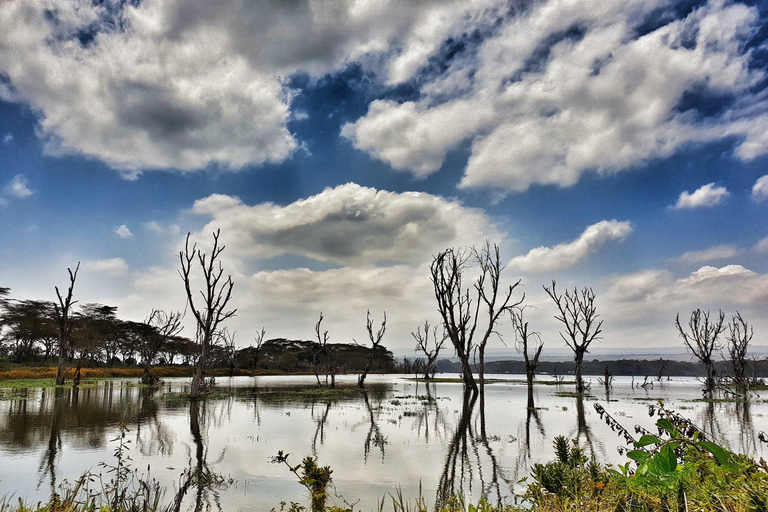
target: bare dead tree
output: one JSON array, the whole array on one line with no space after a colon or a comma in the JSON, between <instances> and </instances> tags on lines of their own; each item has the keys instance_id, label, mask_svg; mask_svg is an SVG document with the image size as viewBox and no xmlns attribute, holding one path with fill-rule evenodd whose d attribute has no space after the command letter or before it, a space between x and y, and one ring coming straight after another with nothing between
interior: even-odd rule
<instances>
[{"instance_id":1,"label":"bare dead tree","mask_svg":"<svg viewBox=\"0 0 768 512\"><path fill-rule=\"evenodd\" d=\"M373 326L373 322L369 309L367 313L366 327L371 344L371 348L368 357L364 370L358 378L358 386L363 389L365 380L368 374L381 346L381 341L385 333L387 319L386 312L383 313L383 320L381 326L378 331L374 334ZM352 340L357 344L356 340Z\"/></svg>"},{"instance_id":2,"label":"bare dead tree","mask_svg":"<svg viewBox=\"0 0 768 512\"><path fill-rule=\"evenodd\" d=\"M179 255L181 266L179 273L184 282L189 308L196 320L199 333L200 353L194 370L192 386L192 397L199 395L204 386L204 377L208 354L220 324L235 315L236 309L227 310L227 306L232 296L232 291L234 284L230 274L223 282L223 269L220 258L225 246L219 244L220 229L213 234L213 247L209 255L197 249L197 243L193 244L191 248L189 244L191 233L187 235L184 250L180 251ZM202 298L202 305L198 307L195 303L191 280L191 271L196 259L199 264L205 281L204 289L198 291Z\"/></svg>"},{"instance_id":3,"label":"bare dead tree","mask_svg":"<svg viewBox=\"0 0 768 512\"><path fill-rule=\"evenodd\" d=\"M484 393L485 351L488 342L492 334L501 337L496 328L502 315L511 312L522 304L525 299L525 293L517 302L512 299L514 290L522 283L519 279L504 291L500 290L501 274L505 267L501 265L499 246L494 243L492 248L487 239L484 246L481 250L473 249L474 255L481 271L480 275L475 283L475 288L478 295L478 303L482 302L485 306L486 312L488 317L487 326L477 345L479 386L481 395ZM476 312L475 321L476 326L478 321Z\"/></svg>"},{"instance_id":4,"label":"bare dead tree","mask_svg":"<svg viewBox=\"0 0 768 512\"><path fill-rule=\"evenodd\" d=\"M250 354L252 358L252 369L255 370L258 363L258 359L261 348L265 339L266 330L263 326L260 332L258 332L254 338L254 344L250 346Z\"/></svg>"},{"instance_id":5,"label":"bare dead tree","mask_svg":"<svg viewBox=\"0 0 768 512\"><path fill-rule=\"evenodd\" d=\"M79 261L74 272L69 267L68 270L70 281L66 296L62 296L58 287L55 287L56 294L58 299L58 304L54 304L54 314L58 327L59 337L59 349L56 382L57 385L63 385L65 380L66 360L67 353L70 349L73 326L71 307L78 302L73 300L73 291L79 269Z\"/></svg>"},{"instance_id":6,"label":"bare dead tree","mask_svg":"<svg viewBox=\"0 0 768 512\"><path fill-rule=\"evenodd\" d=\"M482 250L471 250L448 248L435 256L430 266L431 279L443 325L461 363L465 391L478 392L478 386L473 374L469 359L475 352L479 357L478 369L480 384L480 392L484 392L484 353L488 341L493 334L497 334L497 323L503 314L523 301L513 303L512 298L513 290L519 285L520 281L509 287L505 292L501 292L500 278L503 267L500 262L498 246L494 245L492 250L488 242ZM478 263L480 270L480 275L471 287L464 287L463 282L464 275L471 263ZM485 306L488 322L476 341L475 336L478 326L481 303Z\"/></svg>"},{"instance_id":7,"label":"bare dead tree","mask_svg":"<svg viewBox=\"0 0 768 512\"><path fill-rule=\"evenodd\" d=\"M227 362L229 366L229 377L232 378L234 371L234 367L237 351L235 340L237 332L235 331L229 331L226 327L218 332L218 336L225 354Z\"/></svg>"},{"instance_id":8,"label":"bare dead tree","mask_svg":"<svg viewBox=\"0 0 768 512\"><path fill-rule=\"evenodd\" d=\"M748 346L754 334L754 329L737 311L728 325L728 333L726 337L728 344L728 350L733 373L736 386L746 391L750 388L750 381L746 374Z\"/></svg>"},{"instance_id":9,"label":"bare dead tree","mask_svg":"<svg viewBox=\"0 0 768 512\"><path fill-rule=\"evenodd\" d=\"M463 277L469 262L469 256L465 250L449 248L439 253L434 258L430 266L431 277L440 315L446 332L453 346L462 366L462 374L465 390L476 394L478 390L469 360L475 347L473 342L474 328L472 324L473 316L473 306L476 314L479 303L473 304L469 289L463 288Z\"/></svg>"},{"instance_id":10,"label":"bare dead tree","mask_svg":"<svg viewBox=\"0 0 768 512\"><path fill-rule=\"evenodd\" d=\"M144 368L141 380L142 384L149 385L153 385L158 383L159 379L151 374L151 369L152 363L157 356L165 347L167 343L182 331L182 327L181 322L183 317L183 313L179 311L166 313L165 311L153 309L150 314L144 322L144 335L139 349L141 355Z\"/></svg>"},{"instance_id":11,"label":"bare dead tree","mask_svg":"<svg viewBox=\"0 0 768 512\"><path fill-rule=\"evenodd\" d=\"M534 408L533 391L533 384L535 377L535 372L539 365L539 360L543 347L543 343L539 332L529 329L529 322L525 320L524 315L525 306L511 310L511 314L516 346L517 351L523 355L525 363L528 394L528 408ZM533 349L533 356L530 355L529 349ZM535 342L535 348L532 346Z\"/></svg>"},{"instance_id":12,"label":"bare dead tree","mask_svg":"<svg viewBox=\"0 0 768 512\"><path fill-rule=\"evenodd\" d=\"M424 321L424 333L421 332L421 326L418 327L416 332L411 333L416 342L415 351L424 353L426 358L424 373L424 380L429 380L434 377L436 370L436 362L440 352L443 348L448 337L444 328L440 337L437 333L438 326L436 324L431 331L431 343L430 340L430 325L428 320Z\"/></svg>"},{"instance_id":13,"label":"bare dead tree","mask_svg":"<svg viewBox=\"0 0 768 512\"><path fill-rule=\"evenodd\" d=\"M724 314L721 310L716 320L710 321L710 313L697 309L691 313L688 323L688 333L680 323L679 312L676 317L675 325L686 346L700 362L705 365L707 375L705 385L707 391L712 391L715 386L713 353L723 348L718 342L719 335L724 332L725 328L724 322L725 318Z\"/></svg>"},{"instance_id":14,"label":"bare dead tree","mask_svg":"<svg viewBox=\"0 0 768 512\"><path fill-rule=\"evenodd\" d=\"M577 393L583 393L585 388L582 377L583 358L590 345L593 341L601 339L600 334L602 330L602 320L598 320L598 315L595 303L595 294L591 288L585 287L580 291L575 287L572 292L567 289L564 294L558 294L556 290L556 282L554 279L550 287L543 287L548 296L554 301L559 313L554 317L564 325L565 333L561 331L559 334L566 344L574 353L576 387Z\"/></svg>"},{"instance_id":15,"label":"bare dead tree","mask_svg":"<svg viewBox=\"0 0 768 512\"><path fill-rule=\"evenodd\" d=\"M337 363L331 359L328 349L328 344L329 336L327 330L321 332L321 325L324 318L321 311L319 319L315 326L317 345L313 352L313 370L317 380L318 386L329 386L328 380L330 376L330 387L335 388L336 375L339 370ZM321 382L319 375L321 367L325 374L325 383Z\"/></svg>"}]
</instances>

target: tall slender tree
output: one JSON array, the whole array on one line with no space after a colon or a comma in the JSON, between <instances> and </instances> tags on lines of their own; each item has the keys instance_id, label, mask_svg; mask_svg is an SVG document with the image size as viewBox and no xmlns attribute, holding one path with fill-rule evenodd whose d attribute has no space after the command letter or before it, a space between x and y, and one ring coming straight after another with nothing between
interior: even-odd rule
<instances>
[{"instance_id":1,"label":"tall slender tree","mask_svg":"<svg viewBox=\"0 0 768 512\"><path fill-rule=\"evenodd\" d=\"M374 333L373 322L370 312L370 310L367 311L366 327L369 338L371 342L371 346L366 363L363 371L358 378L358 386L363 389L365 380L372 366L373 362L379 353L381 346L381 342L386 331L386 327L387 319L386 312L383 313L383 320L380 327L376 333Z\"/></svg>"},{"instance_id":2,"label":"tall slender tree","mask_svg":"<svg viewBox=\"0 0 768 512\"><path fill-rule=\"evenodd\" d=\"M73 291L79 269L80 264L79 261L74 272L68 267L68 271L70 283L66 295L62 296L58 287L55 287L56 294L58 299L58 304L54 304L54 312L55 318L58 328L58 341L59 349L56 382L57 385L63 385L65 380L66 360L67 353L70 349L70 343L73 326L73 322L71 316L71 308L77 301L73 300Z\"/></svg>"},{"instance_id":3,"label":"tall slender tree","mask_svg":"<svg viewBox=\"0 0 768 512\"><path fill-rule=\"evenodd\" d=\"M181 267L179 273L184 283L187 296L188 307L196 319L199 345L199 354L194 370L191 393L193 397L199 396L205 385L205 369L209 353L220 325L225 321L235 315L237 309L227 309L232 296L234 283L230 274L224 280L224 273L221 261L221 254L226 247L219 244L220 229L213 233L213 245L210 254L205 253L197 248L196 242L190 247L191 232L187 235L184 249L179 252ZM204 286L199 292L203 301L198 303L194 297L191 272L196 261L203 272Z\"/></svg>"},{"instance_id":4,"label":"tall slender tree","mask_svg":"<svg viewBox=\"0 0 768 512\"><path fill-rule=\"evenodd\" d=\"M523 355L525 363L527 387L528 393L528 408L534 408L533 389L533 384L536 371L539 365L539 359L543 348L540 333L529 328L529 322L525 320L524 315L525 306L513 309L511 313L517 351ZM529 349L533 349L532 356Z\"/></svg>"},{"instance_id":5,"label":"tall slender tree","mask_svg":"<svg viewBox=\"0 0 768 512\"><path fill-rule=\"evenodd\" d=\"M595 294L591 288L585 287L579 291L576 287L572 291L566 290L564 294L558 294L556 290L556 281L553 280L550 287L543 287L548 296L553 300L558 310L558 314L554 317L564 325L565 332L561 331L559 334L566 344L574 353L576 388L578 393L583 393L585 388L582 376L583 358L592 342L601 339L599 335L602 331L602 320L598 320L598 315L595 303Z\"/></svg>"},{"instance_id":6,"label":"tall slender tree","mask_svg":"<svg viewBox=\"0 0 768 512\"><path fill-rule=\"evenodd\" d=\"M720 351L722 347L718 341L718 337L726 330L724 313L720 310L717 319L710 320L710 311L703 312L700 308L692 312L688 322L688 331L681 325L679 312L676 317L675 324L679 334L686 346L699 361L705 366L706 372L705 388L709 393L715 388L715 373L713 356L716 351Z\"/></svg>"},{"instance_id":7,"label":"tall slender tree","mask_svg":"<svg viewBox=\"0 0 768 512\"><path fill-rule=\"evenodd\" d=\"M754 335L754 329L737 311L728 325L728 333L726 336L728 343L728 350L733 373L736 386L746 391L750 388L750 383L746 373L748 347Z\"/></svg>"}]
</instances>

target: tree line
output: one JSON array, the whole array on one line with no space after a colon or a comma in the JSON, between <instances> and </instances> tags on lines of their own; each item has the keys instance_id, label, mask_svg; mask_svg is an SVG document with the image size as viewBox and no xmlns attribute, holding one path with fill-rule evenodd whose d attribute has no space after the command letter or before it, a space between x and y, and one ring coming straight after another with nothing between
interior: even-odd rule
<instances>
[{"instance_id":1,"label":"tree line","mask_svg":"<svg viewBox=\"0 0 768 512\"><path fill-rule=\"evenodd\" d=\"M68 270L69 284L63 292L55 286L56 301L10 299L8 288L0 288L0 352L19 361L57 361L57 384L64 384L64 371L69 365L75 368L74 386L79 383L80 368L85 364L140 364L145 370L141 381L150 384L156 381L151 372L153 363L193 365L192 396L205 392L210 384L204 374L210 366L224 366L257 369L260 354L271 356L263 361L277 369L311 371L318 386L335 387L337 374L352 371L359 373L358 385L362 388L370 371L402 371L419 374L426 380L435 376L439 354L449 345L459 362L464 389L471 395L484 394L486 366L485 351L491 338L503 339L500 329L506 322L511 328L516 349L523 357L528 389L528 406L533 407L532 390L544 345L540 333L529 324L525 294L519 292L520 278L504 286L499 246L487 242L481 247L448 248L433 257L429 270L440 321L435 325L426 321L412 333L418 357L397 363L383 344L388 319L385 311L378 329L369 310L366 317L367 342L347 344L330 343L330 333L322 327L324 318L321 312L315 327L315 340L304 342L266 344L264 328L246 348L236 347L236 332L228 330L227 323L238 311L230 306L234 288L232 276L225 273L220 256L225 249L216 230L209 253L201 250L188 233L179 257L179 274L186 293L186 312L194 317L195 331L193 338L181 336L183 312L153 309L142 323L118 319L114 306L92 303L79 306L73 295L80 265ZM684 326L678 313L675 324L684 344L706 369L706 390L716 387L715 356L723 348L722 339L726 339L733 384L746 392L758 382L748 373L748 348L755 330L738 312L727 323L723 311L715 318L697 308ZM581 394L586 388L583 377L584 359L591 345L602 338L602 322L596 308L596 295L590 286L559 291L554 280L542 289L555 305L554 317L561 324L560 337L573 353L576 390ZM611 383L607 369L605 383Z\"/></svg>"}]
</instances>

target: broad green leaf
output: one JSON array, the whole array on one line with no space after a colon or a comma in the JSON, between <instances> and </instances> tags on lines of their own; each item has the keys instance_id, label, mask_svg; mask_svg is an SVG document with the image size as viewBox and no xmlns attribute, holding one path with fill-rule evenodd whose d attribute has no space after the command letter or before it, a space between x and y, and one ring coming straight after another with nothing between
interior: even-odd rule
<instances>
[{"instance_id":1,"label":"broad green leaf","mask_svg":"<svg viewBox=\"0 0 768 512\"><path fill-rule=\"evenodd\" d=\"M661 442L659 438L653 435L643 435L638 441L634 443L634 446L639 448L653 444L658 444Z\"/></svg>"},{"instance_id":2,"label":"broad green leaf","mask_svg":"<svg viewBox=\"0 0 768 512\"><path fill-rule=\"evenodd\" d=\"M666 418L661 418L656 421L656 426L664 430L672 436L676 436L676 430L674 426L670 420Z\"/></svg>"},{"instance_id":3,"label":"broad green leaf","mask_svg":"<svg viewBox=\"0 0 768 512\"><path fill-rule=\"evenodd\" d=\"M653 457L654 463L659 471L664 474L671 474L677 469L677 459L673 449L668 445L664 445Z\"/></svg>"},{"instance_id":4,"label":"broad green leaf","mask_svg":"<svg viewBox=\"0 0 768 512\"><path fill-rule=\"evenodd\" d=\"M630 459L635 460L638 464L642 463L646 461L650 455L648 452L640 450L631 450L626 454Z\"/></svg>"},{"instance_id":5,"label":"broad green leaf","mask_svg":"<svg viewBox=\"0 0 768 512\"><path fill-rule=\"evenodd\" d=\"M709 452L717 459L719 463L726 466L730 464L730 459L726 451L720 446L714 443L705 441L699 441L697 445Z\"/></svg>"}]
</instances>

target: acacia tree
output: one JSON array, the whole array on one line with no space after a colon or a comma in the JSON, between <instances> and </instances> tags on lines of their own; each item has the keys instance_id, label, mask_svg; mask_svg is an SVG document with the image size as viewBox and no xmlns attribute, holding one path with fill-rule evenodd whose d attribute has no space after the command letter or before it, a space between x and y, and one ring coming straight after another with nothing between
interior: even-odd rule
<instances>
[{"instance_id":1,"label":"acacia tree","mask_svg":"<svg viewBox=\"0 0 768 512\"><path fill-rule=\"evenodd\" d=\"M430 325L428 320L424 321L424 333L421 332L421 326L417 327L417 332L410 332L416 342L415 351L424 353L426 358L424 370L424 381L434 377L436 370L436 361L439 355L440 350L444 349L445 342L448 338L447 333L443 330L442 335L438 337L437 332L438 326L432 327L431 334L432 339L430 344Z\"/></svg>"},{"instance_id":2,"label":"acacia tree","mask_svg":"<svg viewBox=\"0 0 768 512\"><path fill-rule=\"evenodd\" d=\"M535 372L539 365L539 360L543 347L543 343L541 340L540 333L529 328L529 322L524 319L524 314L525 306L513 309L511 313L517 351L523 355L525 363L528 394L528 408L534 408L533 391L533 383L535 376ZM536 343L532 358L529 352L529 348L533 348L531 343Z\"/></svg>"},{"instance_id":3,"label":"acacia tree","mask_svg":"<svg viewBox=\"0 0 768 512\"><path fill-rule=\"evenodd\" d=\"M523 301L512 302L513 291L520 284L519 280L507 289L505 293L500 293L500 276L504 267L500 265L499 248L494 244L492 251L488 242L481 251L449 248L437 254L430 265L431 280L444 328L462 365L462 375L465 390L476 394L478 390L469 359L476 351L479 358L478 370L480 385L480 392L484 393L484 352L491 335L496 334L497 323L503 314ZM477 263L480 269L480 275L471 287L464 287L463 281L464 275L472 263ZM481 303L485 305L488 323L480 332L479 340L475 339L479 320Z\"/></svg>"},{"instance_id":4,"label":"acacia tree","mask_svg":"<svg viewBox=\"0 0 768 512\"><path fill-rule=\"evenodd\" d=\"M373 327L373 321L371 317L370 310L368 310L367 313L366 327L371 344L372 344L364 370L358 378L358 386L363 389L365 380L371 368L373 361L377 354L381 346L381 341L386 330L386 325L387 319L386 312L383 313L383 320L381 326L378 331L374 334Z\"/></svg>"},{"instance_id":5,"label":"acacia tree","mask_svg":"<svg viewBox=\"0 0 768 512\"><path fill-rule=\"evenodd\" d=\"M70 343L73 326L71 315L71 307L78 301L73 301L73 291L80 265L79 261L74 272L68 268L70 283L66 295L62 296L58 287L55 287L56 294L58 299L58 304L54 303L54 315L58 328L58 341L59 349L56 381L56 385L63 385L65 380L65 373L66 357L67 353L70 349Z\"/></svg>"},{"instance_id":6,"label":"acacia tree","mask_svg":"<svg viewBox=\"0 0 768 512\"><path fill-rule=\"evenodd\" d=\"M746 375L747 357L748 346L754 334L754 330L742 316L737 311L728 325L728 333L726 337L728 344L728 350L731 364L734 376L734 383L740 388L748 391L750 384L749 380Z\"/></svg>"},{"instance_id":7,"label":"acacia tree","mask_svg":"<svg viewBox=\"0 0 768 512\"><path fill-rule=\"evenodd\" d=\"M189 244L191 233L187 234L184 250L179 252L181 267L179 273L184 283L187 296L188 307L196 319L198 336L199 352L193 375L192 388L192 396L197 397L203 389L206 363L215 336L221 323L230 318L236 313L236 309L227 310L227 306L231 298L234 284L230 274L223 280L223 269L220 258L225 246L219 244L220 229L213 233L213 246L209 255L197 249L197 243L193 244L191 248ZM198 306L195 301L191 281L191 271L196 260L199 264L204 278L203 290L198 290L202 298L202 304Z\"/></svg>"},{"instance_id":8,"label":"acacia tree","mask_svg":"<svg viewBox=\"0 0 768 512\"><path fill-rule=\"evenodd\" d=\"M543 287L548 296L554 301L559 313L555 318L564 324L565 332L560 331L560 335L566 344L574 353L576 389L579 394L585 390L582 375L583 357L593 341L601 339L599 336L602 331L602 320L598 320L598 315L595 303L595 294L591 288L585 287L580 291L575 287L572 292L567 289L564 294L558 294L556 290L556 282L554 279L550 287Z\"/></svg>"},{"instance_id":9,"label":"acacia tree","mask_svg":"<svg viewBox=\"0 0 768 512\"><path fill-rule=\"evenodd\" d=\"M146 385L156 385L160 380L155 376L151 374L151 367L153 362L157 357L159 353L165 349L170 340L174 339L183 329L181 323L183 316L183 312L174 312L166 313L165 311L153 309L150 314L140 326L135 326L140 328L144 335L139 347L140 354L142 359L143 371L141 382Z\"/></svg>"},{"instance_id":10,"label":"acacia tree","mask_svg":"<svg viewBox=\"0 0 768 512\"><path fill-rule=\"evenodd\" d=\"M725 317L723 312L719 310L718 319L710 321L710 313L697 309L691 313L688 323L688 332L681 326L679 312L676 317L675 324L679 334L683 339L684 343L697 359L705 366L706 372L705 386L707 391L712 391L715 385L713 353L723 348L718 342L719 335L723 333L726 328L724 324Z\"/></svg>"}]
</instances>

